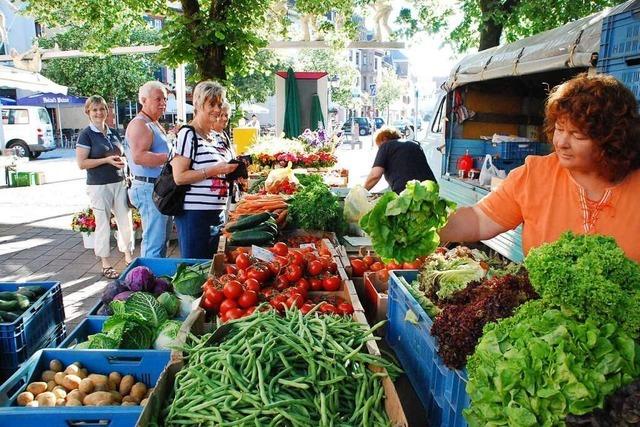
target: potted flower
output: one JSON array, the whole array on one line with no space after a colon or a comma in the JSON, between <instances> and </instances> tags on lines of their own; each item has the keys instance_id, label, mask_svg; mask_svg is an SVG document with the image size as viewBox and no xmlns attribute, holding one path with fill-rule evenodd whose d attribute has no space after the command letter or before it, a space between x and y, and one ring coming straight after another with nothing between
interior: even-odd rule
<instances>
[{"instance_id":1,"label":"potted flower","mask_svg":"<svg viewBox=\"0 0 640 427\"><path fill-rule=\"evenodd\" d=\"M137 208L131 209L132 213L132 221L133 225L134 239L139 240L142 236L142 221L141 216ZM111 230L114 230L114 235L116 239L118 238L117 231L118 228L115 220L115 216L112 214L110 221L110 226Z\"/></svg>"},{"instance_id":2,"label":"potted flower","mask_svg":"<svg viewBox=\"0 0 640 427\"><path fill-rule=\"evenodd\" d=\"M72 219L71 228L73 231L82 232L84 247L88 249L91 249L95 247L94 241L95 237L93 233L95 230L95 217L91 208L87 208L79 212L75 213Z\"/></svg>"}]
</instances>

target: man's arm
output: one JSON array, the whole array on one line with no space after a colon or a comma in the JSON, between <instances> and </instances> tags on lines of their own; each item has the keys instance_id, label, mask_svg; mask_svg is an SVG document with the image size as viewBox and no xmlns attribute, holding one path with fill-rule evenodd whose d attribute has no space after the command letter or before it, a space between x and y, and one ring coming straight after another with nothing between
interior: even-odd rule
<instances>
[{"instance_id":1,"label":"man's arm","mask_svg":"<svg viewBox=\"0 0 640 427\"><path fill-rule=\"evenodd\" d=\"M439 231L439 235L442 242L475 242L489 239L509 230L509 229L495 222L477 206L463 207L458 209L449 217L447 225Z\"/></svg>"},{"instance_id":2,"label":"man's arm","mask_svg":"<svg viewBox=\"0 0 640 427\"><path fill-rule=\"evenodd\" d=\"M384 173L384 168L383 168L379 166L375 166L371 169L370 173L367 178L364 185L365 189L370 190L377 184L383 175Z\"/></svg>"},{"instance_id":3,"label":"man's arm","mask_svg":"<svg viewBox=\"0 0 640 427\"><path fill-rule=\"evenodd\" d=\"M161 166L168 158L168 153L154 153L150 151L153 140L153 133L142 120L134 120L129 125L126 132L126 137L129 143L133 162L141 166L150 167L154 167Z\"/></svg>"}]
</instances>

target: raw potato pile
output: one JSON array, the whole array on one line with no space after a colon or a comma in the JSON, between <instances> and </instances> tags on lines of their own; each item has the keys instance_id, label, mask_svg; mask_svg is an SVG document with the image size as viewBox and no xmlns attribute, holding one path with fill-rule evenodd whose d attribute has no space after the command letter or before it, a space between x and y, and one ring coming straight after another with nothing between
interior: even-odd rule
<instances>
[{"instance_id":1,"label":"raw potato pile","mask_svg":"<svg viewBox=\"0 0 640 427\"><path fill-rule=\"evenodd\" d=\"M75 362L65 368L59 360L51 360L49 370L43 371L40 382L33 382L28 385L25 391L18 395L17 402L19 406L36 407L75 406L99 406L120 405L124 406L145 405L148 397L153 390L141 382L136 382L132 375L123 376L117 372L112 372L108 376L99 374L90 374L79 362Z\"/></svg>"}]
</instances>

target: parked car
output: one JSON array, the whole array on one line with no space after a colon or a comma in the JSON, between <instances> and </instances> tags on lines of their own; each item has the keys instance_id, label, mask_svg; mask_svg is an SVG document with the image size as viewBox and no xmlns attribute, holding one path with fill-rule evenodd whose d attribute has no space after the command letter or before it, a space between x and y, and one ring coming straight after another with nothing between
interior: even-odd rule
<instances>
[{"instance_id":1,"label":"parked car","mask_svg":"<svg viewBox=\"0 0 640 427\"><path fill-rule=\"evenodd\" d=\"M363 117L356 117L352 120L358 124L359 130L359 135L363 136L368 135L372 133L372 126L370 122L367 118ZM351 127L352 119L350 118L345 121L342 128L345 134L351 134Z\"/></svg>"},{"instance_id":2,"label":"parked car","mask_svg":"<svg viewBox=\"0 0 640 427\"><path fill-rule=\"evenodd\" d=\"M373 119L375 124L375 129L380 129L385 123L384 119L380 117L376 117Z\"/></svg>"},{"instance_id":3,"label":"parked car","mask_svg":"<svg viewBox=\"0 0 640 427\"><path fill-rule=\"evenodd\" d=\"M6 148L12 148L16 149L19 156L24 157L37 158L41 153L50 151L56 148L51 120L46 109L42 107L28 106L2 106L2 115L3 131L6 144Z\"/></svg>"}]
</instances>

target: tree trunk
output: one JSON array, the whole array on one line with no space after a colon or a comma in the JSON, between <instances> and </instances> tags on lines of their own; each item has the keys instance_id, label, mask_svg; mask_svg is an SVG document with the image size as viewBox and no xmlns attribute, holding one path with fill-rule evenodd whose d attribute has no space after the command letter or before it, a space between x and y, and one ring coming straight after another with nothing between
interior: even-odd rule
<instances>
[{"instance_id":1,"label":"tree trunk","mask_svg":"<svg viewBox=\"0 0 640 427\"><path fill-rule=\"evenodd\" d=\"M226 67L224 63L226 52L225 46L212 46L204 51L200 61L197 64L202 80L212 80L224 81L227 79L226 74Z\"/></svg>"},{"instance_id":2,"label":"tree trunk","mask_svg":"<svg viewBox=\"0 0 640 427\"><path fill-rule=\"evenodd\" d=\"M480 30L480 34L479 51L482 51L500 44L500 39L503 28L503 26L496 23L490 20L484 22L484 24Z\"/></svg>"}]
</instances>

